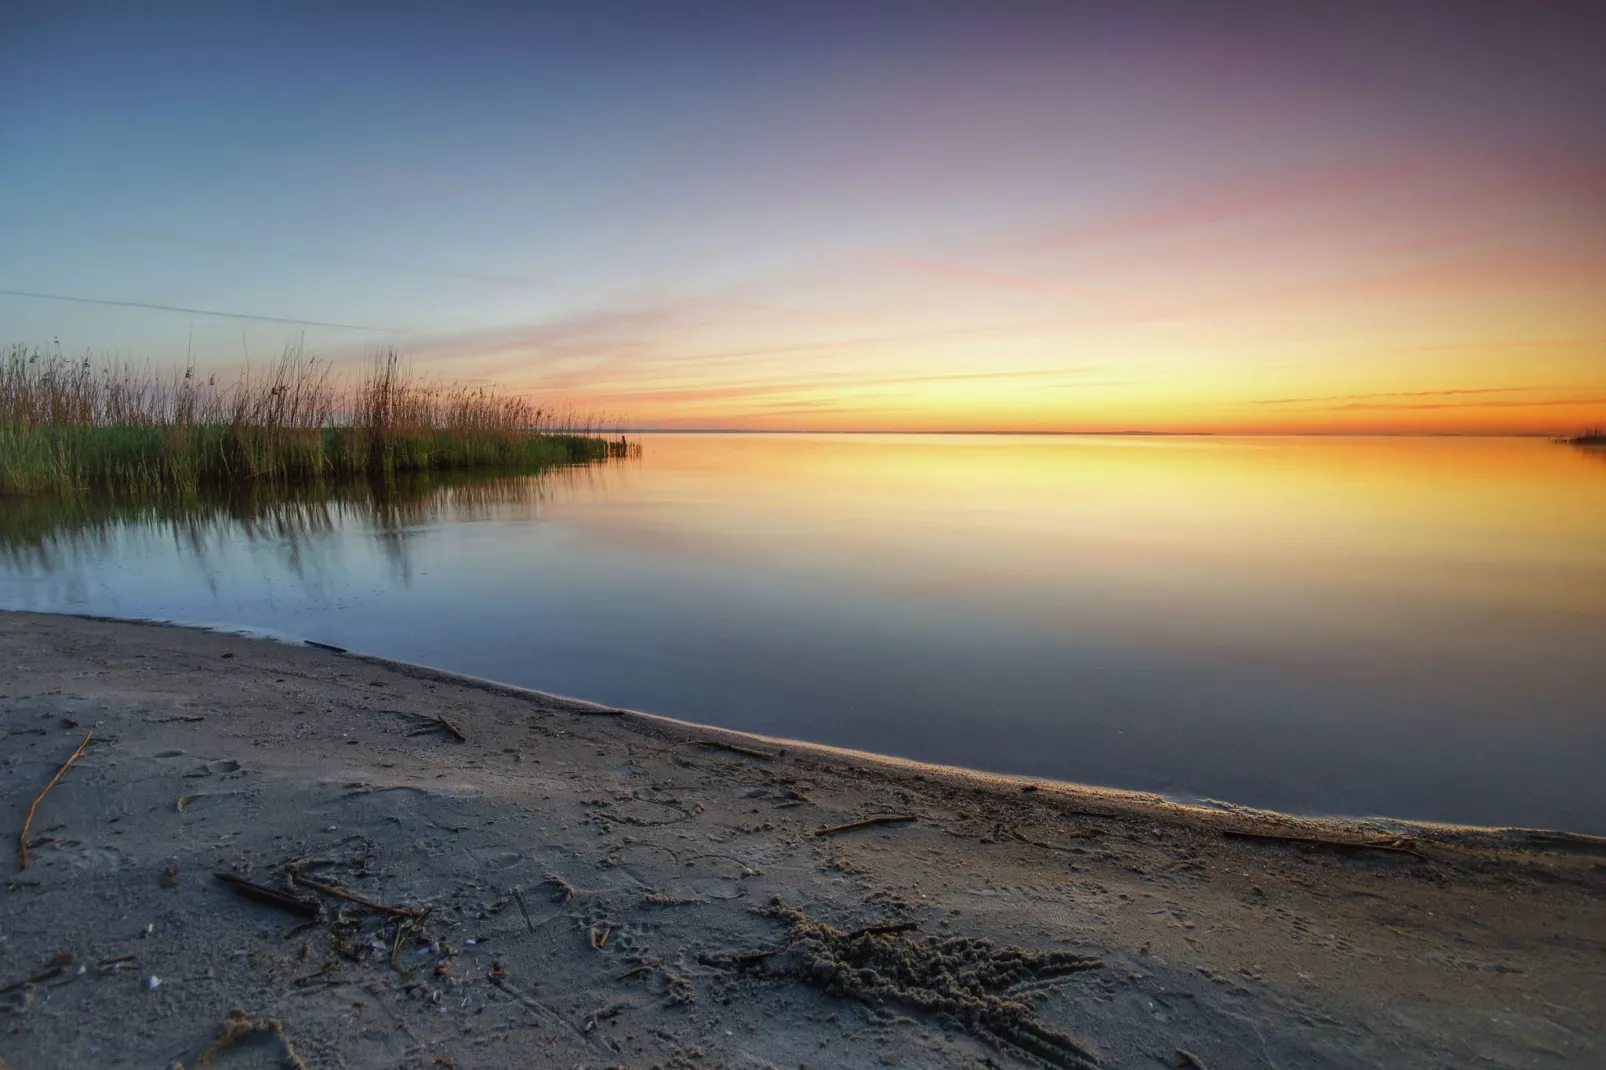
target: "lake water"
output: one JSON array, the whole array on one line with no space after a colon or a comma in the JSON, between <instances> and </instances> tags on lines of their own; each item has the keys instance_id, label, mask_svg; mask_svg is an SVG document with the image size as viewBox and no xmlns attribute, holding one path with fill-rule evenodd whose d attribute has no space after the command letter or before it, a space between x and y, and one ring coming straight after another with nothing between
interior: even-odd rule
<instances>
[{"instance_id":1,"label":"lake water","mask_svg":"<svg viewBox=\"0 0 1606 1070\"><path fill-rule=\"evenodd\" d=\"M773 435L645 435L642 458L553 474L442 487L380 504L363 499L187 514L52 512L43 504L0 503L0 606L244 626L721 726L983 769L1293 810L1606 831L1606 456L1535 440Z\"/></svg>"}]
</instances>

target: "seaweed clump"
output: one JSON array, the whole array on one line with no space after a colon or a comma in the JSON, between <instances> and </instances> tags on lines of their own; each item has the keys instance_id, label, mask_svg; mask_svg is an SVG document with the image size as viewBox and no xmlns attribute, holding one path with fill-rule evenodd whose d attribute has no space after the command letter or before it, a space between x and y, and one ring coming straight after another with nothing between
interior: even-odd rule
<instances>
[{"instance_id":1,"label":"seaweed clump","mask_svg":"<svg viewBox=\"0 0 1606 1070\"><path fill-rule=\"evenodd\" d=\"M776 898L762 914L790 924L785 965L790 976L837 997L852 999L876 1007L892 1003L921 1013L949 1017L980 1039L1052 1067L1081 1070L1098 1064L1096 1056L1075 1037L1042 1024L1018 990L1023 986L1035 985L1102 967L1102 961L1066 951L1033 951L1011 946L1000 948L991 940L956 936L918 941L896 932L869 930L845 931L812 919Z\"/></svg>"}]
</instances>

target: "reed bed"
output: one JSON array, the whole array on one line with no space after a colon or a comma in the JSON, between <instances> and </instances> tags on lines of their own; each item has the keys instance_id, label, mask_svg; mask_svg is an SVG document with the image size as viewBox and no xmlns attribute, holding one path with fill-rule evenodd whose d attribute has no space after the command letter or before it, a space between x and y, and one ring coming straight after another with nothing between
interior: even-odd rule
<instances>
[{"instance_id":1,"label":"reed bed","mask_svg":"<svg viewBox=\"0 0 1606 1070\"><path fill-rule=\"evenodd\" d=\"M1562 440L1567 443L1582 446L1606 446L1606 425L1603 425L1585 429L1574 435Z\"/></svg>"},{"instance_id":2,"label":"reed bed","mask_svg":"<svg viewBox=\"0 0 1606 1070\"><path fill-rule=\"evenodd\" d=\"M192 367L165 377L148 366L75 360L50 352L13 345L0 361L0 496L73 493L171 494L253 485L286 488L342 479L483 468L525 470L618 457L635 447L601 434L595 420L489 389L410 376L395 351L380 352L355 376L345 377L295 345L262 372L247 368L230 381L198 377Z\"/></svg>"}]
</instances>

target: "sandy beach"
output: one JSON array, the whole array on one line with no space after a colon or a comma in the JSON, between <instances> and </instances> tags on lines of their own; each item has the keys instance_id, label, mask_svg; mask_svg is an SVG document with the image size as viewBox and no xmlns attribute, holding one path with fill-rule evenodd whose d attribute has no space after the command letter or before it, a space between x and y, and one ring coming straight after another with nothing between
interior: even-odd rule
<instances>
[{"instance_id":1,"label":"sandy beach","mask_svg":"<svg viewBox=\"0 0 1606 1070\"><path fill-rule=\"evenodd\" d=\"M1606 840L1562 833L1298 819L1229 806L1187 807L1155 797L985 776L714 730L331 651L173 627L0 613L0 825L9 840L0 905L0 1058L7 1070L66 1067L983 1067L1582 1067L1606 1065ZM38 796L88 735L88 744L41 800ZM17 840L36 798L23 869Z\"/></svg>"}]
</instances>

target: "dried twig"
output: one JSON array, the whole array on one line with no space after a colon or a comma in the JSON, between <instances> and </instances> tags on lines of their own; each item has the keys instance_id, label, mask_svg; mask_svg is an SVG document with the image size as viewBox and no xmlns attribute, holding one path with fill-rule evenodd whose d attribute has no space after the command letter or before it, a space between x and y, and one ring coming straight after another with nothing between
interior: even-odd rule
<instances>
[{"instance_id":1,"label":"dried twig","mask_svg":"<svg viewBox=\"0 0 1606 1070\"><path fill-rule=\"evenodd\" d=\"M30 807L19 838L20 852L20 868L25 870L30 864L28 838L32 820L39 804L67 770L82 753L92 739L93 734L91 730L84 738L77 748L60 767L55 775L34 800Z\"/></svg>"},{"instance_id":2,"label":"dried twig","mask_svg":"<svg viewBox=\"0 0 1606 1070\"><path fill-rule=\"evenodd\" d=\"M307 877L297 870L287 870L294 883L301 884L328 895L336 897L377 912L405 918L422 918L427 911L382 904L353 893L337 885L323 883Z\"/></svg>"},{"instance_id":3,"label":"dried twig","mask_svg":"<svg viewBox=\"0 0 1606 1070\"><path fill-rule=\"evenodd\" d=\"M38 984L56 977L66 969L73 961L73 956L69 953L62 953L55 956L50 966L39 973L20 981L14 982L0 987L0 995L21 989L29 985Z\"/></svg>"},{"instance_id":4,"label":"dried twig","mask_svg":"<svg viewBox=\"0 0 1606 1070\"><path fill-rule=\"evenodd\" d=\"M655 957L632 967L617 977L616 981L622 981L636 975L647 972L663 964L665 960L661 957Z\"/></svg>"},{"instance_id":5,"label":"dried twig","mask_svg":"<svg viewBox=\"0 0 1606 1070\"><path fill-rule=\"evenodd\" d=\"M525 922L528 931L533 933L535 929L521 895L519 889L513 887L510 892Z\"/></svg>"},{"instance_id":6,"label":"dried twig","mask_svg":"<svg viewBox=\"0 0 1606 1070\"><path fill-rule=\"evenodd\" d=\"M233 885L239 894L309 918L321 917L322 905L316 900L303 898L250 881L235 874L220 871L214 873L214 878Z\"/></svg>"},{"instance_id":7,"label":"dried twig","mask_svg":"<svg viewBox=\"0 0 1606 1070\"><path fill-rule=\"evenodd\" d=\"M777 755L770 752L738 745L718 740L695 740L695 745L706 748L725 751L763 760L773 760Z\"/></svg>"},{"instance_id":8,"label":"dried twig","mask_svg":"<svg viewBox=\"0 0 1606 1070\"><path fill-rule=\"evenodd\" d=\"M812 834L817 837L831 836L845 832L879 825L908 822L918 820L914 815L883 815L835 826L818 829Z\"/></svg>"},{"instance_id":9,"label":"dried twig","mask_svg":"<svg viewBox=\"0 0 1606 1070\"><path fill-rule=\"evenodd\" d=\"M1187 1068L1187 1070L1208 1070L1206 1064L1195 1054L1185 1049L1179 1048L1176 1051L1176 1065L1180 1068Z\"/></svg>"},{"instance_id":10,"label":"dried twig","mask_svg":"<svg viewBox=\"0 0 1606 1070\"><path fill-rule=\"evenodd\" d=\"M402 975L404 979L410 976L410 971L405 970L398 964L397 959L404 938L410 932L416 932L430 912L427 908L422 914L408 919L398 924L396 936L390 955L390 964L393 970Z\"/></svg>"}]
</instances>

